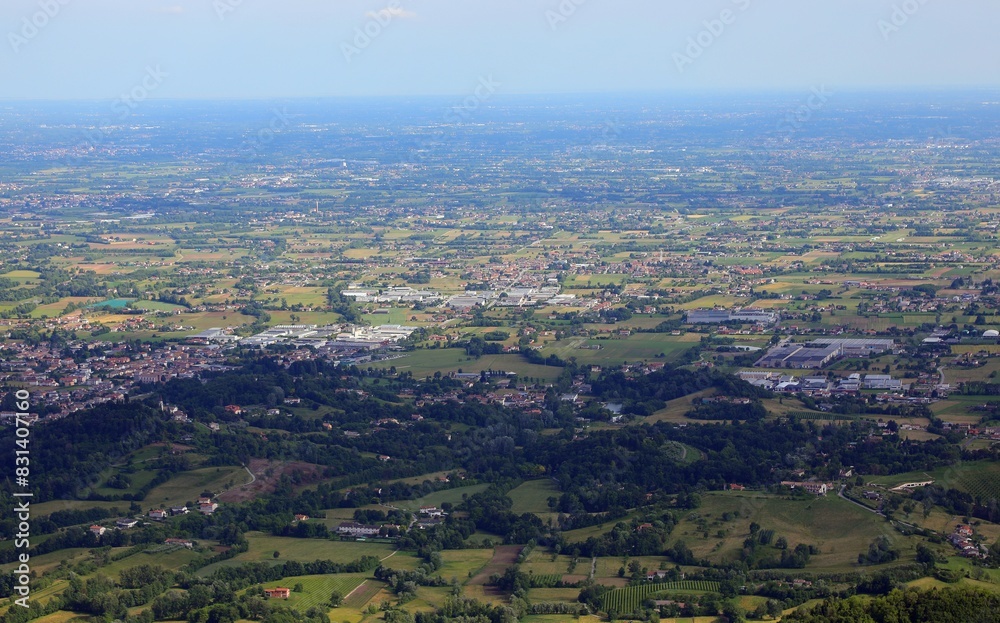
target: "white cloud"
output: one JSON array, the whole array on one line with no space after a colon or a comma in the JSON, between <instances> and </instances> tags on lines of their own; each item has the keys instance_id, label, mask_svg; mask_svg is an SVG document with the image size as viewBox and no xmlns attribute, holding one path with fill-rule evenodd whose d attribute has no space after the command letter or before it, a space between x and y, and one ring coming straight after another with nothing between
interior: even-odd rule
<instances>
[{"instance_id":1,"label":"white cloud","mask_svg":"<svg viewBox=\"0 0 1000 623\"><path fill-rule=\"evenodd\" d=\"M383 20L396 19L408 19L416 17L416 12L408 11L398 6L390 6L376 11L367 11L366 16L372 19L379 19Z\"/></svg>"}]
</instances>

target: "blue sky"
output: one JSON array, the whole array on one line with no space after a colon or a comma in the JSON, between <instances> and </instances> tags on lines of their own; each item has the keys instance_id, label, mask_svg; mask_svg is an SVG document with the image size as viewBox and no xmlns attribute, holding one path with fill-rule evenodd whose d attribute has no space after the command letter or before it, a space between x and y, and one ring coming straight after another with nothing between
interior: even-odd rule
<instances>
[{"instance_id":1,"label":"blue sky","mask_svg":"<svg viewBox=\"0 0 1000 623\"><path fill-rule=\"evenodd\" d=\"M1 0L0 15L0 99L109 99L133 92L147 98L256 98L332 96L471 94L485 79L503 94L695 90L844 89L1000 87L1000 39L993 30L1000 21L1000 2L983 0Z\"/></svg>"}]
</instances>

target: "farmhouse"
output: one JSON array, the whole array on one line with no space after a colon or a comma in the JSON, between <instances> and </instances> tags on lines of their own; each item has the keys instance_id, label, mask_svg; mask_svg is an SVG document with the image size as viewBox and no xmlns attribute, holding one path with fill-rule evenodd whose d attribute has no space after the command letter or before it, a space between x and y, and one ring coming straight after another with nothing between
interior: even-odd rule
<instances>
[{"instance_id":1,"label":"farmhouse","mask_svg":"<svg viewBox=\"0 0 1000 623\"><path fill-rule=\"evenodd\" d=\"M272 599L288 599L290 596L290 589L285 587L277 587L273 588L268 588L264 589L264 593L267 598Z\"/></svg>"},{"instance_id":2,"label":"farmhouse","mask_svg":"<svg viewBox=\"0 0 1000 623\"><path fill-rule=\"evenodd\" d=\"M201 497L203 498L199 498L199 512L205 515L212 515L219 505L210 498Z\"/></svg>"},{"instance_id":3,"label":"farmhouse","mask_svg":"<svg viewBox=\"0 0 1000 623\"><path fill-rule=\"evenodd\" d=\"M368 537L377 536L380 531L380 526L366 525L355 522L343 522L337 527L337 534L354 537Z\"/></svg>"},{"instance_id":4,"label":"farmhouse","mask_svg":"<svg viewBox=\"0 0 1000 623\"><path fill-rule=\"evenodd\" d=\"M167 517L166 511L162 509L153 509L149 511L148 516L152 519L163 519Z\"/></svg>"},{"instance_id":5,"label":"farmhouse","mask_svg":"<svg viewBox=\"0 0 1000 623\"><path fill-rule=\"evenodd\" d=\"M809 493L816 495L825 495L829 490L828 485L824 483L806 482L782 481L780 485L785 486L793 489L800 488Z\"/></svg>"},{"instance_id":6,"label":"farmhouse","mask_svg":"<svg viewBox=\"0 0 1000 623\"><path fill-rule=\"evenodd\" d=\"M425 515L431 517L442 517L445 513L440 509L435 506L420 506L419 512L421 515Z\"/></svg>"}]
</instances>

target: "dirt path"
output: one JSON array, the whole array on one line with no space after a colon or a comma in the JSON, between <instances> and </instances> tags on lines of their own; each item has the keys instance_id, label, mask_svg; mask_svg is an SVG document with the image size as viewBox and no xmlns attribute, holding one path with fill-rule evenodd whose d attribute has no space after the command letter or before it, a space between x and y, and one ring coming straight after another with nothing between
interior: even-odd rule
<instances>
[{"instance_id":1,"label":"dirt path","mask_svg":"<svg viewBox=\"0 0 1000 623\"><path fill-rule=\"evenodd\" d=\"M367 582L367 580L365 580L354 589L347 595L343 598L343 601L347 601L351 596L363 587L364 587Z\"/></svg>"},{"instance_id":2,"label":"dirt path","mask_svg":"<svg viewBox=\"0 0 1000 623\"><path fill-rule=\"evenodd\" d=\"M480 585L485 586L492 575L504 573L508 568L514 565L523 547L518 545L496 546L493 558L475 575L471 578L467 584L472 585Z\"/></svg>"}]
</instances>

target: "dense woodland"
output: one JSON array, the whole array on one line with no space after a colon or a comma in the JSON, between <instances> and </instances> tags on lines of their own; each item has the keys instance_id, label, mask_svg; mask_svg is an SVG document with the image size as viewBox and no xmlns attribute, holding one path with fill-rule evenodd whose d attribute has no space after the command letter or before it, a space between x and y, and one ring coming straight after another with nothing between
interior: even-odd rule
<instances>
[{"instance_id":1,"label":"dense woodland","mask_svg":"<svg viewBox=\"0 0 1000 623\"><path fill-rule=\"evenodd\" d=\"M93 544L82 524L132 512L152 487L193 466L184 454L162 456L152 485L111 495L97 485L131 452L155 442L182 442L193 446L209 466L243 465L253 457L304 461L322 466L322 482L298 493L286 476L274 492L240 504L225 504L213 516L187 515L173 522L108 534L109 546L144 548L170 537L217 540L231 549L202 563L229 558L247 547L243 534L252 530L296 538L331 538L323 524L291 524L295 513L318 515L325 509L415 498L457 482L383 484L387 480L442 470L463 474L462 484L487 483L485 491L466 496L447 520L432 529L411 531L399 539L399 546L424 556L428 566L416 575L387 568L377 572L402 591L405 584L436 585L434 552L461 548L475 531L496 535L497 542L544 546L576 556L665 556L678 565L700 565L706 578L727 582L776 569L804 569L815 551L810 543L791 543L773 531L754 526L737 561L721 564L699 559L672 534L683 512L698 508L701 494L734 484L775 491L781 479L798 468L832 480L846 465L868 475L937 469L965 459L995 458L989 451L966 452L944 439L920 443L879 436L874 422L859 420L825 426L792 417L769 421L753 416L764 394L745 383L713 373L671 369L636 377L612 370L592 380L597 396L624 403L639 414L675 397L710 387L735 402L731 423L681 426L667 423L637 424L577 435L575 415L553 395L540 415L472 401L429 402L419 408L399 397L401 390L438 397L448 391L471 397L478 391L445 378L419 381L356 369L336 370L317 360L284 367L275 358L262 358L204 381L174 379L142 401L105 405L68 416L57 426L37 426L33 434L36 461L49 467L35 478L37 500L86 499L121 502L119 509L61 510L36 523L35 534L52 536L35 544L32 555ZM310 620L309 616L267 608L253 590L236 599L232 592L262 581L317 572L315 567L281 566L222 568L203 581L185 573L170 578L151 568L145 581L123 578L118 584L99 578L73 583L62 604L82 612L121 618L128 606L154 604L136 622L183 617L194 623L223 623L240 618L256 618L275 623ZM830 601L794 621L929 621L882 616L891 609L936 610L959 594L894 593L876 602ZM542 476L550 478L560 492L548 501L559 520L548 524L532 513L515 514L508 493L522 481ZM529 610L527 604L496 608L457 599L435 614L417 615L416 621L512 621ZM994 516L998 503L940 487L929 487L913 496L956 512ZM274 405L294 395L305 409L327 409L323 417L232 415L223 408L229 404ZM563 531L619 520L604 533L570 545ZM878 564L893 560L894 550L875 541L859 564ZM196 422L180 424L159 408L160 401L184 410ZM513 594L526 581L516 575L494 580ZM407 520L358 510L358 521ZM3 617L4 623L22 623L27 615L17 608ZM875 591L884 593L908 577L909 570ZM374 570L378 561L359 560L350 569ZM408 621L406 612L391 611L385 620ZM224 422L223 430L211 434L202 423ZM177 583L189 589L183 597L166 590ZM0 594L10 594L11 578L3 578ZM3 518L0 529L12 532L14 519ZM391 455L390 463L367 458L374 454ZM10 562L13 550L1 550L0 561ZM12 504L7 482L2 503ZM993 598L973 594L970 604ZM248 428L269 430L266 439Z\"/></svg>"}]
</instances>

